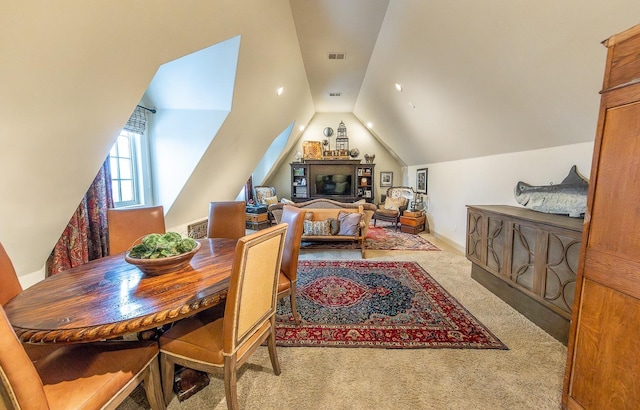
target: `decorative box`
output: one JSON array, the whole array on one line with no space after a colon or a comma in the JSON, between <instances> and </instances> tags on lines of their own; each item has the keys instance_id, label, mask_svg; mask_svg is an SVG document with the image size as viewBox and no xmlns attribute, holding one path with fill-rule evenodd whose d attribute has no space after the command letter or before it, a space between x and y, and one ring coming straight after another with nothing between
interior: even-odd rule
<instances>
[{"instance_id":1,"label":"decorative box","mask_svg":"<svg viewBox=\"0 0 640 410\"><path fill-rule=\"evenodd\" d=\"M421 211L414 211L406 210L403 212L403 216L408 217L417 218L423 216L423 212Z\"/></svg>"},{"instance_id":2,"label":"decorative box","mask_svg":"<svg viewBox=\"0 0 640 410\"><path fill-rule=\"evenodd\" d=\"M417 234L423 231L424 231L424 224L417 226L401 225L401 232L413 234Z\"/></svg>"},{"instance_id":3,"label":"decorative box","mask_svg":"<svg viewBox=\"0 0 640 410\"><path fill-rule=\"evenodd\" d=\"M246 221L245 224L247 229L255 230L259 230L268 228L270 226L270 222L268 221L256 222L250 221Z\"/></svg>"},{"instance_id":4,"label":"decorative box","mask_svg":"<svg viewBox=\"0 0 640 410\"><path fill-rule=\"evenodd\" d=\"M262 213L267 213L267 206L265 205L247 205L246 208L246 212L249 213L257 214Z\"/></svg>"},{"instance_id":5,"label":"decorative box","mask_svg":"<svg viewBox=\"0 0 640 410\"><path fill-rule=\"evenodd\" d=\"M268 220L268 216L267 213L255 213L257 214L251 213L246 213L245 216L245 221L248 222L264 222Z\"/></svg>"},{"instance_id":6,"label":"decorative box","mask_svg":"<svg viewBox=\"0 0 640 410\"><path fill-rule=\"evenodd\" d=\"M416 218L404 216L400 216L400 221L401 225L415 226L424 225L425 219L425 217L423 216Z\"/></svg>"}]
</instances>

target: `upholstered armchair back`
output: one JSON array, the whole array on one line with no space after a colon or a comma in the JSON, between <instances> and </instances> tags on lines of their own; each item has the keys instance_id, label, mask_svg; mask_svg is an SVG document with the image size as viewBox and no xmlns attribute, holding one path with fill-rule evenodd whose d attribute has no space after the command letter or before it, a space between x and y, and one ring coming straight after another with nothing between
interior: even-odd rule
<instances>
[{"instance_id":1,"label":"upholstered armchair back","mask_svg":"<svg viewBox=\"0 0 640 410\"><path fill-rule=\"evenodd\" d=\"M268 198L276 197L276 191L275 187L267 186L254 186L254 201L258 204L267 204L265 199ZM277 198L276 201L277 203Z\"/></svg>"},{"instance_id":2,"label":"upholstered armchair back","mask_svg":"<svg viewBox=\"0 0 640 410\"><path fill-rule=\"evenodd\" d=\"M397 198L406 198L407 202L406 204L409 205L411 201L413 201L415 197L415 191L410 187L397 186L399 187L392 187L388 188L386 194L381 195L381 203L384 203L386 197Z\"/></svg>"}]
</instances>

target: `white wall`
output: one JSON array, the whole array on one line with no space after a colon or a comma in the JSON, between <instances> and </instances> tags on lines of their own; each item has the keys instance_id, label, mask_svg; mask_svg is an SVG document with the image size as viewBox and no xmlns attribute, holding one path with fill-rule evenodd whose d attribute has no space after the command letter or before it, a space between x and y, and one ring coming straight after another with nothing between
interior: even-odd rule
<instances>
[{"instance_id":1,"label":"white wall","mask_svg":"<svg viewBox=\"0 0 640 410\"><path fill-rule=\"evenodd\" d=\"M415 187L416 169L428 167L428 216L431 232L453 244L461 250L465 249L466 221L466 205L507 205L520 206L514 199L514 189L518 181L523 181L533 185L546 185L559 183L566 177L572 165L577 165L578 173L587 178L590 174L593 146L592 142L536 150L482 157L470 159L421 165L408 167L408 177L409 185Z\"/></svg>"}]
</instances>

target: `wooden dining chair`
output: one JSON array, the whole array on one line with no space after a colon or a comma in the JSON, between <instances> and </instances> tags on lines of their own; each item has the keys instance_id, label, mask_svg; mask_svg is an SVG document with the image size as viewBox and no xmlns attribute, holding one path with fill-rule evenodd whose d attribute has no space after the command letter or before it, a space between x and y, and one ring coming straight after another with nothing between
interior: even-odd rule
<instances>
[{"instance_id":1,"label":"wooden dining chair","mask_svg":"<svg viewBox=\"0 0 640 410\"><path fill-rule=\"evenodd\" d=\"M293 316L296 324L300 324L299 314L297 310L296 295L297 272L299 255L301 244L301 239L304 227L305 210L294 206L284 205L282 213L281 222L289 224L285 241L282 262L278 282L278 300L282 299L289 296Z\"/></svg>"},{"instance_id":2,"label":"wooden dining chair","mask_svg":"<svg viewBox=\"0 0 640 410\"><path fill-rule=\"evenodd\" d=\"M176 364L208 373L223 370L227 408L238 409L236 378L238 369L266 339L273 369L276 376L281 373L275 345L275 317L278 274L280 270L287 224L279 224L239 239L235 249L235 255L223 318L207 320L208 316L193 316L178 322L160 337L159 342L165 403L169 403L173 395L174 368Z\"/></svg>"},{"instance_id":3,"label":"wooden dining chair","mask_svg":"<svg viewBox=\"0 0 640 410\"><path fill-rule=\"evenodd\" d=\"M0 283L3 283L0 287L0 305L4 306L7 302L23 291L22 287L19 281L12 262L1 243L0 244Z\"/></svg>"},{"instance_id":4,"label":"wooden dining chair","mask_svg":"<svg viewBox=\"0 0 640 410\"><path fill-rule=\"evenodd\" d=\"M246 212L246 205L244 201L225 201L221 202L210 202L207 233L207 238L223 238L238 239L246 235L246 220L245 216Z\"/></svg>"},{"instance_id":5,"label":"wooden dining chair","mask_svg":"<svg viewBox=\"0 0 640 410\"><path fill-rule=\"evenodd\" d=\"M142 381L151 409L165 409L161 388L160 375L158 363L158 348L156 342L110 342L86 344L72 344L56 347L51 354L43 355L35 360L27 354L13 330L3 308L0 306L0 408L15 409L90 409L116 408Z\"/></svg>"},{"instance_id":6,"label":"wooden dining chair","mask_svg":"<svg viewBox=\"0 0 640 410\"><path fill-rule=\"evenodd\" d=\"M111 208L107 210L107 217L109 244L109 252L111 255L123 252L129 250L135 241L150 233L165 233L165 224L163 206L150 206L152 207L132 208Z\"/></svg>"}]
</instances>

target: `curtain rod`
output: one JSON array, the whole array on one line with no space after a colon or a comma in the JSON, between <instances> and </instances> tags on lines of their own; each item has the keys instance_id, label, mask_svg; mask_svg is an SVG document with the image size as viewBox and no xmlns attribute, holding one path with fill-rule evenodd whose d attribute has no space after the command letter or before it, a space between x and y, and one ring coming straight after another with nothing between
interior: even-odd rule
<instances>
[{"instance_id":1,"label":"curtain rod","mask_svg":"<svg viewBox=\"0 0 640 410\"><path fill-rule=\"evenodd\" d=\"M145 110L149 111L154 114L156 113L156 109L152 109L139 105L136 106Z\"/></svg>"}]
</instances>

